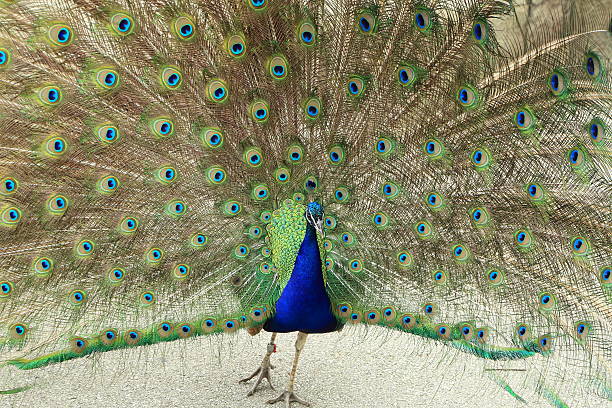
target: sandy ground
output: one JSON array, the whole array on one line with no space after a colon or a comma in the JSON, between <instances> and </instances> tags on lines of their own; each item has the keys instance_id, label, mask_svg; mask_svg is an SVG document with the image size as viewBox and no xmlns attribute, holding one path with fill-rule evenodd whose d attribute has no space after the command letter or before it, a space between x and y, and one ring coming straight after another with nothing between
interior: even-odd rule
<instances>
[{"instance_id":1,"label":"sandy ground","mask_svg":"<svg viewBox=\"0 0 612 408\"><path fill-rule=\"evenodd\" d=\"M80 359L28 372L6 367L0 369L0 389L33 384L31 389L15 395L0 395L0 406L17 407L208 407L266 407L265 401L276 396L285 387L293 356L295 334L279 335L277 352L273 356L273 382L278 391L272 391L266 383L253 397L246 397L249 385L237 384L240 378L252 372L258 366L270 334L264 333L252 338L243 332L223 338L224 344L215 343L221 337L192 339L137 349L130 352L118 351L100 354L95 358ZM299 368L296 393L317 407L521 407L525 406L500 388L482 369L493 367L491 363L409 335L391 335L383 328L370 328L366 334L364 330L309 336ZM531 407L550 406L533 394L523 394ZM581 407L600 407L602 401L580 401ZM504 363L504 368L521 367L525 362Z\"/></svg>"}]
</instances>

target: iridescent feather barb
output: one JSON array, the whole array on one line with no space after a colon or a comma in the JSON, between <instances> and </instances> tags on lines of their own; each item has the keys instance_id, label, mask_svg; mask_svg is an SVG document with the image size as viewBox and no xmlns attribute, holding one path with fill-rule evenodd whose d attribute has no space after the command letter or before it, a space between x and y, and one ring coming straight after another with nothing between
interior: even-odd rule
<instances>
[{"instance_id":1,"label":"iridescent feather barb","mask_svg":"<svg viewBox=\"0 0 612 408\"><path fill-rule=\"evenodd\" d=\"M492 379L520 402L534 394L558 407L588 392L609 401L612 321L610 203L612 189L610 43L611 8L598 1L565 2L556 10L521 23L510 0L299 1L241 0L204 1L0 0L0 364L30 369L115 349L136 350L143 346L204 335L229 335L241 329L274 332L300 331L288 388L276 401L305 403L293 393L297 362L308 333L331 332L351 325L377 326L420 339L425 347L437 342L491 361L543 361L546 369L516 385L499 372ZM271 350L253 376L269 379Z\"/></svg>"}]
</instances>

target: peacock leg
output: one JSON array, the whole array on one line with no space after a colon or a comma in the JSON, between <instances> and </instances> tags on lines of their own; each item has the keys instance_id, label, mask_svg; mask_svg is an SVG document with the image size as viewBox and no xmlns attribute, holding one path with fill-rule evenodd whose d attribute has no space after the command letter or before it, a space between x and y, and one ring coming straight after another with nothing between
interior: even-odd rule
<instances>
[{"instance_id":1,"label":"peacock leg","mask_svg":"<svg viewBox=\"0 0 612 408\"><path fill-rule=\"evenodd\" d=\"M300 354L305 344L308 334L302 332L298 332L298 334L295 345L296 349L292 369L290 375L289 382L286 390L275 399L267 401L267 403L272 404L279 402L284 401L287 408L289 408L291 403L294 402L307 406L311 405L307 402L299 398L293 391L296 373Z\"/></svg>"},{"instance_id":2,"label":"peacock leg","mask_svg":"<svg viewBox=\"0 0 612 408\"><path fill-rule=\"evenodd\" d=\"M273 331L270 341L267 346L267 351L260 366L248 377L240 380L239 383L245 383L253 378L258 375L256 382L246 396L250 396L254 394L258 385L264 380L262 379L267 379L272 389L274 388L271 382L270 374L270 370L274 368L270 363L271 354L275 351L275 340L277 333Z\"/></svg>"}]
</instances>

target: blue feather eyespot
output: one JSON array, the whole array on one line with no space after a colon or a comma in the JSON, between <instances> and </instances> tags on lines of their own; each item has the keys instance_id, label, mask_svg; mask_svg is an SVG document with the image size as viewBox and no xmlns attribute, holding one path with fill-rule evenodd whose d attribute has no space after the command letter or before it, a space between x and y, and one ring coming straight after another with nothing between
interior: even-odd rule
<instances>
[{"instance_id":1,"label":"blue feather eyespot","mask_svg":"<svg viewBox=\"0 0 612 408\"><path fill-rule=\"evenodd\" d=\"M192 325L188 324L180 324L182 325L178 325L176 330L179 337L182 338L187 338L191 336L193 331Z\"/></svg>"},{"instance_id":2,"label":"blue feather eyespot","mask_svg":"<svg viewBox=\"0 0 612 408\"><path fill-rule=\"evenodd\" d=\"M65 139L59 136L55 136L50 138L45 142L44 147L44 153L49 157L56 158L60 157L67 152L68 145Z\"/></svg>"},{"instance_id":3,"label":"blue feather eyespot","mask_svg":"<svg viewBox=\"0 0 612 408\"><path fill-rule=\"evenodd\" d=\"M581 148L575 148L571 150L570 150L568 154L568 160L571 167L575 169L580 169L585 163L586 159L586 155Z\"/></svg>"},{"instance_id":4,"label":"blue feather eyespot","mask_svg":"<svg viewBox=\"0 0 612 408\"><path fill-rule=\"evenodd\" d=\"M489 35L489 26L487 21L482 19L477 19L474 23L472 27L472 37L477 43L481 45L486 43L488 39Z\"/></svg>"},{"instance_id":5,"label":"blue feather eyespot","mask_svg":"<svg viewBox=\"0 0 612 408\"><path fill-rule=\"evenodd\" d=\"M208 237L202 233L196 233L191 237L190 242L190 244L194 247L199 248L204 247L208 242Z\"/></svg>"},{"instance_id":6,"label":"blue feather eyespot","mask_svg":"<svg viewBox=\"0 0 612 408\"><path fill-rule=\"evenodd\" d=\"M122 268L114 267L113 269L112 267L108 274L108 279L109 279L111 283L119 283L123 281L125 277L125 272Z\"/></svg>"},{"instance_id":7,"label":"blue feather eyespot","mask_svg":"<svg viewBox=\"0 0 612 408\"><path fill-rule=\"evenodd\" d=\"M305 192L306 190L308 193L312 193L318 191L319 185L318 179L314 175L310 175L305 178L303 184ZM344 196L343 196L345 200L348 199L348 190L345 189L341 191ZM299 199L295 201L303 201L303 197ZM341 190L342 188L338 189ZM338 200L337 196L336 199ZM338 191L337 189L336 192ZM310 203L309 206L310 208Z\"/></svg>"},{"instance_id":8,"label":"blue feather eyespot","mask_svg":"<svg viewBox=\"0 0 612 408\"><path fill-rule=\"evenodd\" d=\"M373 213L372 220L372 222L376 228L380 229L384 229L388 227L390 224L390 220L388 216L384 212L380 211Z\"/></svg>"},{"instance_id":9,"label":"blue feather eyespot","mask_svg":"<svg viewBox=\"0 0 612 408\"><path fill-rule=\"evenodd\" d=\"M285 183L289 181L290 177L290 173L289 169L284 167L280 167L275 170L274 175L275 180L280 183Z\"/></svg>"},{"instance_id":10,"label":"blue feather eyespot","mask_svg":"<svg viewBox=\"0 0 612 408\"><path fill-rule=\"evenodd\" d=\"M252 309L249 316L252 320L256 322L260 322L264 319L265 315L264 311L260 308L258 307L256 307Z\"/></svg>"},{"instance_id":11,"label":"blue feather eyespot","mask_svg":"<svg viewBox=\"0 0 612 408\"><path fill-rule=\"evenodd\" d=\"M307 119L313 121L319 118L322 110L322 104L320 99L316 97L311 97L305 102L304 107L305 114Z\"/></svg>"},{"instance_id":12,"label":"blue feather eyespot","mask_svg":"<svg viewBox=\"0 0 612 408\"><path fill-rule=\"evenodd\" d=\"M417 222L414 226L414 229L418 237L423 239L427 239L431 237L433 233L433 230L430 223L426 221L419 221L421 222Z\"/></svg>"},{"instance_id":13,"label":"blue feather eyespot","mask_svg":"<svg viewBox=\"0 0 612 408\"><path fill-rule=\"evenodd\" d=\"M0 69L4 68L5 67L9 64L10 60L10 55L9 51L5 48L0 48Z\"/></svg>"},{"instance_id":14,"label":"blue feather eyespot","mask_svg":"<svg viewBox=\"0 0 612 408\"><path fill-rule=\"evenodd\" d=\"M218 79L214 79L209 81L206 88L207 92L207 96L210 101L216 103L220 104L226 102L229 96L229 90L226 83L222 80Z\"/></svg>"},{"instance_id":15,"label":"blue feather eyespot","mask_svg":"<svg viewBox=\"0 0 612 408\"><path fill-rule=\"evenodd\" d=\"M325 239L323 242L323 246L325 251L327 252L331 252L332 251L334 246L332 241L329 239Z\"/></svg>"},{"instance_id":16,"label":"blue feather eyespot","mask_svg":"<svg viewBox=\"0 0 612 408\"><path fill-rule=\"evenodd\" d=\"M446 283L448 279L448 276L445 271L439 270L432 272L432 275L433 279L436 284L442 285Z\"/></svg>"},{"instance_id":17,"label":"blue feather eyespot","mask_svg":"<svg viewBox=\"0 0 612 408\"><path fill-rule=\"evenodd\" d=\"M223 144L224 140L224 136L222 132L219 128L204 128L200 134L200 138L204 145L204 146L209 148L214 149L220 148Z\"/></svg>"},{"instance_id":18,"label":"blue feather eyespot","mask_svg":"<svg viewBox=\"0 0 612 408\"><path fill-rule=\"evenodd\" d=\"M371 13L366 11L363 11L358 14L356 18L357 22L357 26L360 32L366 34L371 34L375 32L377 27L377 20L375 16Z\"/></svg>"},{"instance_id":19,"label":"blue feather eyespot","mask_svg":"<svg viewBox=\"0 0 612 408\"><path fill-rule=\"evenodd\" d=\"M349 322L353 324L357 324L361 322L362 318L362 316L361 312L354 312L349 315Z\"/></svg>"},{"instance_id":20,"label":"blue feather eyespot","mask_svg":"<svg viewBox=\"0 0 612 408\"><path fill-rule=\"evenodd\" d=\"M524 341L528 339L530 332L529 327L524 324L520 324L516 326L516 334L519 339L519 340Z\"/></svg>"},{"instance_id":21,"label":"blue feather eyespot","mask_svg":"<svg viewBox=\"0 0 612 408\"><path fill-rule=\"evenodd\" d=\"M271 211L267 210L263 210L265 211L262 211L259 218L262 222L266 224L270 222L271 221L272 215Z\"/></svg>"},{"instance_id":22,"label":"blue feather eyespot","mask_svg":"<svg viewBox=\"0 0 612 408\"><path fill-rule=\"evenodd\" d=\"M70 347L72 351L78 354L82 353L88 346L88 343L86 339L79 337L75 337L70 340Z\"/></svg>"},{"instance_id":23,"label":"blue feather eyespot","mask_svg":"<svg viewBox=\"0 0 612 408\"><path fill-rule=\"evenodd\" d=\"M55 86L47 86L40 89L37 94L40 101L45 105L51 106L56 105L60 103L62 99L62 92L60 88Z\"/></svg>"},{"instance_id":24,"label":"blue feather eyespot","mask_svg":"<svg viewBox=\"0 0 612 408\"><path fill-rule=\"evenodd\" d=\"M259 201L263 201L268 199L270 195L270 191L266 184L260 184L258 185L257 185L252 189L251 196L254 200Z\"/></svg>"},{"instance_id":25,"label":"blue feather eyespot","mask_svg":"<svg viewBox=\"0 0 612 408\"><path fill-rule=\"evenodd\" d=\"M243 154L243 158L244 162L248 164L251 167L260 167L263 162L263 157L262 153L260 149L255 147L252 147L245 150Z\"/></svg>"},{"instance_id":26,"label":"blue feather eyespot","mask_svg":"<svg viewBox=\"0 0 612 408\"><path fill-rule=\"evenodd\" d=\"M335 217L331 215L327 215L324 219L324 227L327 229L331 230L335 229L337 225L337 221Z\"/></svg>"},{"instance_id":27,"label":"blue feather eyespot","mask_svg":"<svg viewBox=\"0 0 612 408\"><path fill-rule=\"evenodd\" d=\"M202 324L202 330L206 333L210 333L215 330L217 325L215 319L205 319Z\"/></svg>"},{"instance_id":28,"label":"blue feather eyespot","mask_svg":"<svg viewBox=\"0 0 612 408\"><path fill-rule=\"evenodd\" d=\"M491 269L486 272L487 279L488 283L494 286L496 286L500 285L504 282L505 278L504 274L500 270L496 269Z\"/></svg>"},{"instance_id":29,"label":"blue feather eyespot","mask_svg":"<svg viewBox=\"0 0 612 408\"><path fill-rule=\"evenodd\" d=\"M306 21L302 22L298 28L298 39L302 45L307 46L311 46L315 44L317 40L317 31L315 26L310 22Z\"/></svg>"},{"instance_id":30,"label":"blue feather eyespot","mask_svg":"<svg viewBox=\"0 0 612 408\"><path fill-rule=\"evenodd\" d=\"M7 196L13 195L13 194L17 192L19 185L18 181L15 178L11 177L5 177L0 180L0 195Z\"/></svg>"},{"instance_id":31,"label":"blue feather eyespot","mask_svg":"<svg viewBox=\"0 0 612 408\"><path fill-rule=\"evenodd\" d=\"M526 107L520 110L514 114L513 120L515 124L519 131L523 132L528 133L534 130L536 126L536 118L532 111Z\"/></svg>"},{"instance_id":32,"label":"blue feather eyespot","mask_svg":"<svg viewBox=\"0 0 612 408\"><path fill-rule=\"evenodd\" d=\"M0 298L5 298L9 296L10 296L13 291L13 285L11 282L7 281L1 281L0 284Z\"/></svg>"},{"instance_id":33,"label":"blue feather eyespot","mask_svg":"<svg viewBox=\"0 0 612 408\"><path fill-rule=\"evenodd\" d=\"M490 167L492 160L492 156L486 148L480 148L473 151L470 157L471 162L476 170L484 170Z\"/></svg>"},{"instance_id":34,"label":"blue feather eyespot","mask_svg":"<svg viewBox=\"0 0 612 408\"><path fill-rule=\"evenodd\" d=\"M365 88L365 81L363 77L353 76L348 79L347 84L347 88L348 96L354 98L359 97L364 94Z\"/></svg>"},{"instance_id":35,"label":"blue feather eyespot","mask_svg":"<svg viewBox=\"0 0 612 408\"><path fill-rule=\"evenodd\" d=\"M219 185L224 183L228 179L226 171L221 167L215 166L206 170L206 175L207 179L211 184L215 185Z\"/></svg>"},{"instance_id":36,"label":"blue feather eyespot","mask_svg":"<svg viewBox=\"0 0 612 408\"><path fill-rule=\"evenodd\" d=\"M345 233L341 234L340 239L342 243L345 247L350 247L356 244L356 240L353 234L349 232L343 232Z\"/></svg>"},{"instance_id":37,"label":"blue feather eyespot","mask_svg":"<svg viewBox=\"0 0 612 408\"><path fill-rule=\"evenodd\" d=\"M270 109L268 103L262 100L259 100L252 102L249 108L249 113L252 119L257 123L263 124L268 121L270 116L269 111Z\"/></svg>"},{"instance_id":38,"label":"blue feather eyespot","mask_svg":"<svg viewBox=\"0 0 612 408\"><path fill-rule=\"evenodd\" d=\"M137 231L139 224L138 220L135 217L129 216L123 218L120 222L118 227L120 232L124 234L131 234Z\"/></svg>"},{"instance_id":39,"label":"blue feather eyespot","mask_svg":"<svg viewBox=\"0 0 612 408\"><path fill-rule=\"evenodd\" d=\"M540 353L541 352L547 352L551 350L553 343L552 337L548 334L541 336L538 339L538 344Z\"/></svg>"},{"instance_id":40,"label":"blue feather eyespot","mask_svg":"<svg viewBox=\"0 0 612 408\"><path fill-rule=\"evenodd\" d=\"M382 310L382 316L383 318L387 323L394 322L396 318L397 313L394 307L387 307Z\"/></svg>"},{"instance_id":41,"label":"blue feather eyespot","mask_svg":"<svg viewBox=\"0 0 612 408\"><path fill-rule=\"evenodd\" d=\"M533 239L531 234L528 230L522 229L518 229L520 230L515 231L514 236L515 241L519 248L526 249L530 249L533 244Z\"/></svg>"},{"instance_id":42,"label":"blue feather eyespot","mask_svg":"<svg viewBox=\"0 0 612 408\"><path fill-rule=\"evenodd\" d=\"M489 329L487 328L479 328L478 330L477 328L476 334L478 341L482 343L486 343L489 337L490 333Z\"/></svg>"},{"instance_id":43,"label":"blue feather eyespot","mask_svg":"<svg viewBox=\"0 0 612 408\"><path fill-rule=\"evenodd\" d=\"M528 196L533 202L538 203L539 203L545 200L545 195L544 190L539 184L535 183L530 183L525 186L525 192L526 190Z\"/></svg>"},{"instance_id":44,"label":"blue feather eyespot","mask_svg":"<svg viewBox=\"0 0 612 408\"><path fill-rule=\"evenodd\" d=\"M289 162L293 164L297 164L301 163L304 157L304 150L300 145L294 144L290 146L289 147L287 151L287 157Z\"/></svg>"},{"instance_id":45,"label":"blue feather eyespot","mask_svg":"<svg viewBox=\"0 0 612 408\"><path fill-rule=\"evenodd\" d=\"M575 335L576 339L580 342L585 342L589 334L590 330L591 329L589 324L585 322L581 321L575 323L574 327L575 331Z\"/></svg>"},{"instance_id":46,"label":"blue feather eyespot","mask_svg":"<svg viewBox=\"0 0 612 408\"><path fill-rule=\"evenodd\" d=\"M91 256L94 252L95 248L95 244L90 240L85 239L81 241L76 245L75 249L77 256L82 257L86 257Z\"/></svg>"},{"instance_id":47,"label":"blue feather eyespot","mask_svg":"<svg viewBox=\"0 0 612 408\"><path fill-rule=\"evenodd\" d=\"M0 214L0 220L2 224L6 226L13 227L21 221L22 217L22 213L20 209L13 206L3 208Z\"/></svg>"},{"instance_id":48,"label":"blue feather eyespot","mask_svg":"<svg viewBox=\"0 0 612 408\"><path fill-rule=\"evenodd\" d=\"M555 306L556 302L554 297L549 293L548 292L544 292L538 296L538 300L539 306L542 309L547 311L552 310Z\"/></svg>"},{"instance_id":49,"label":"blue feather eyespot","mask_svg":"<svg viewBox=\"0 0 612 408\"><path fill-rule=\"evenodd\" d=\"M72 29L68 26L64 24L55 24L48 29L47 36L50 42L54 45L63 47L71 44L73 40L73 33Z\"/></svg>"},{"instance_id":50,"label":"blue feather eyespot","mask_svg":"<svg viewBox=\"0 0 612 408\"><path fill-rule=\"evenodd\" d=\"M174 21L173 28L174 32L180 40L192 40L195 36L196 30L193 21L189 18L185 16L181 16Z\"/></svg>"},{"instance_id":51,"label":"blue feather eyespot","mask_svg":"<svg viewBox=\"0 0 612 408\"><path fill-rule=\"evenodd\" d=\"M444 147L443 147L442 143L435 139L428 139L423 146L424 152L428 158L435 159L439 158L443 155L444 151Z\"/></svg>"},{"instance_id":52,"label":"blue feather eyespot","mask_svg":"<svg viewBox=\"0 0 612 408\"><path fill-rule=\"evenodd\" d=\"M131 346L135 345L139 343L142 337L141 333L139 331L135 330L129 330L125 333L124 337L126 344Z\"/></svg>"},{"instance_id":53,"label":"blue feather eyespot","mask_svg":"<svg viewBox=\"0 0 612 408\"><path fill-rule=\"evenodd\" d=\"M337 307L337 311L339 316L345 318L349 317L349 316L352 312L352 308L350 304L344 303L343 304L339 304Z\"/></svg>"},{"instance_id":54,"label":"blue feather eyespot","mask_svg":"<svg viewBox=\"0 0 612 408\"><path fill-rule=\"evenodd\" d=\"M415 318L411 315L407 314L400 316L400 323L402 328L408 330L412 329L416 324L417 323Z\"/></svg>"},{"instance_id":55,"label":"blue feather eyespot","mask_svg":"<svg viewBox=\"0 0 612 408\"><path fill-rule=\"evenodd\" d=\"M176 180L177 174L177 173L174 167L170 166L164 166L157 170L156 174L156 179L163 184L169 184Z\"/></svg>"},{"instance_id":56,"label":"blue feather eyespot","mask_svg":"<svg viewBox=\"0 0 612 408\"><path fill-rule=\"evenodd\" d=\"M155 303L156 298L155 297L154 293L151 291L146 291L140 294L139 298L140 304L144 306L149 306Z\"/></svg>"},{"instance_id":57,"label":"blue feather eyespot","mask_svg":"<svg viewBox=\"0 0 612 408\"><path fill-rule=\"evenodd\" d=\"M227 51L229 56L233 58L239 58L245 55L246 51L246 40L242 35L238 34L234 34L227 38L226 43L225 41Z\"/></svg>"},{"instance_id":58,"label":"blue feather eyespot","mask_svg":"<svg viewBox=\"0 0 612 408\"><path fill-rule=\"evenodd\" d=\"M607 129L603 122L599 119L595 118L589 123L587 128L590 138L593 143L598 144L604 141L605 134Z\"/></svg>"},{"instance_id":59,"label":"blue feather eyespot","mask_svg":"<svg viewBox=\"0 0 612 408\"><path fill-rule=\"evenodd\" d=\"M394 151L396 147L395 141L383 136L377 138L375 144L375 153L382 157L387 157L391 155Z\"/></svg>"},{"instance_id":60,"label":"blue feather eyespot","mask_svg":"<svg viewBox=\"0 0 612 408\"><path fill-rule=\"evenodd\" d=\"M253 225L247 228L246 232L247 236L252 239L258 239L262 237L263 235L263 228L259 225Z\"/></svg>"},{"instance_id":61,"label":"blue feather eyespot","mask_svg":"<svg viewBox=\"0 0 612 408\"><path fill-rule=\"evenodd\" d=\"M132 33L135 27L135 23L132 17L124 13L117 13L112 16L110 21L110 25L113 31L117 34L121 36L126 36Z\"/></svg>"},{"instance_id":62,"label":"blue feather eyespot","mask_svg":"<svg viewBox=\"0 0 612 408\"><path fill-rule=\"evenodd\" d=\"M238 327L239 325L237 321L232 319L227 319L229 320L225 320L222 324L222 327L225 333L226 332L231 332L235 331Z\"/></svg>"},{"instance_id":63,"label":"blue feather eyespot","mask_svg":"<svg viewBox=\"0 0 612 408\"><path fill-rule=\"evenodd\" d=\"M574 237L571 241L571 243L572 251L574 255L583 256L589 253L590 249L590 245L587 239L583 237Z\"/></svg>"},{"instance_id":64,"label":"blue feather eyespot","mask_svg":"<svg viewBox=\"0 0 612 408\"><path fill-rule=\"evenodd\" d=\"M118 188L120 184L118 179L113 176L109 175L103 177L98 180L97 186L97 190L102 194L106 194L106 195L114 193Z\"/></svg>"},{"instance_id":65,"label":"blue feather eyespot","mask_svg":"<svg viewBox=\"0 0 612 408\"><path fill-rule=\"evenodd\" d=\"M609 266L601 269L599 275L599 279L601 284L604 285L608 285L612 284L612 274L611 269Z\"/></svg>"},{"instance_id":66,"label":"blue feather eyespot","mask_svg":"<svg viewBox=\"0 0 612 408\"><path fill-rule=\"evenodd\" d=\"M401 251L397 253L397 260L399 264L400 267L408 267L412 265L413 263L413 258L411 254L407 251Z\"/></svg>"},{"instance_id":67,"label":"blue feather eyespot","mask_svg":"<svg viewBox=\"0 0 612 408\"><path fill-rule=\"evenodd\" d=\"M289 65L287 59L281 55L277 55L270 58L267 63L268 72L274 80L281 80L286 78L288 74L289 69Z\"/></svg>"},{"instance_id":68,"label":"blue feather eyespot","mask_svg":"<svg viewBox=\"0 0 612 408\"><path fill-rule=\"evenodd\" d=\"M103 344L108 346L112 345L117 341L118 337L118 335L117 330L113 329L109 329L102 331L102 332L100 336L100 340Z\"/></svg>"},{"instance_id":69,"label":"blue feather eyespot","mask_svg":"<svg viewBox=\"0 0 612 408\"><path fill-rule=\"evenodd\" d=\"M425 202L428 207L435 210L438 210L442 208L445 202L444 197L443 198L440 194L433 192L430 193L425 196Z\"/></svg>"},{"instance_id":70,"label":"blue feather eyespot","mask_svg":"<svg viewBox=\"0 0 612 408\"><path fill-rule=\"evenodd\" d=\"M380 314L378 310L373 309L366 312L365 315L366 319L366 323L371 324L377 324L379 323L381 318Z\"/></svg>"},{"instance_id":71,"label":"blue feather eyespot","mask_svg":"<svg viewBox=\"0 0 612 408\"><path fill-rule=\"evenodd\" d=\"M334 192L334 198L336 202L340 203L344 203L348 202L350 197L350 193L348 189L345 187L338 187Z\"/></svg>"},{"instance_id":72,"label":"blue feather eyespot","mask_svg":"<svg viewBox=\"0 0 612 408\"><path fill-rule=\"evenodd\" d=\"M410 87L415 84L418 78L418 71L415 66L407 65L400 65L396 71L397 79L400 85L404 87Z\"/></svg>"},{"instance_id":73,"label":"blue feather eyespot","mask_svg":"<svg viewBox=\"0 0 612 408\"><path fill-rule=\"evenodd\" d=\"M104 125L99 127L96 131L97 136L100 141L106 144L111 144L119 140L120 135L118 130L115 126L111 125Z\"/></svg>"},{"instance_id":74,"label":"blue feather eyespot","mask_svg":"<svg viewBox=\"0 0 612 408\"><path fill-rule=\"evenodd\" d=\"M430 31L433 25L434 18L431 10L424 8L418 8L415 13L414 22L416 29L421 32L426 33Z\"/></svg>"},{"instance_id":75,"label":"blue feather eyespot","mask_svg":"<svg viewBox=\"0 0 612 408\"><path fill-rule=\"evenodd\" d=\"M235 247L235 248L233 252L235 257L241 259L245 258L249 255L250 251L249 247L245 244L240 244Z\"/></svg>"},{"instance_id":76,"label":"blue feather eyespot","mask_svg":"<svg viewBox=\"0 0 612 408\"><path fill-rule=\"evenodd\" d=\"M36 275L41 276L46 276L50 274L53 270L54 264L50 258L43 257L41 258L37 258L33 263L33 268Z\"/></svg>"},{"instance_id":77,"label":"blue feather eyespot","mask_svg":"<svg viewBox=\"0 0 612 408\"><path fill-rule=\"evenodd\" d=\"M469 324L465 323L460 326L460 330L462 338L466 341L470 341L472 338L474 334L474 328Z\"/></svg>"},{"instance_id":78,"label":"blue feather eyespot","mask_svg":"<svg viewBox=\"0 0 612 408\"><path fill-rule=\"evenodd\" d=\"M268 274L272 272L272 266L267 262L262 262L259 266L259 271L264 274Z\"/></svg>"},{"instance_id":79,"label":"blue feather eyespot","mask_svg":"<svg viewBox=\"0 0 612 408\"><path fill-rule=\"evenodd\" d=\"M451 249L451 253L453 257L456 261L466 261L468 260L470 256L470 252L467 247L461 244L457 244L459 245L454 245Z\"/></svg>"},{"instance_id":80,"label":"blue feather eyespot","mask_svg":"<svg viewBox=\"0 0 612 408\"><path fill-rule=\"evenodd\" d=\"M250 7L254 9L259 11L265 9L265 8L267 5L267 0L246 0Z\"/></svg>"},{"instance_id":81,"label":"blue feather eyespot","mask_svg":"<svg viewBox=\"0 0 612 408\"><path fill-rule=\"evenodd\" d=\"M427 303L423 305L423 310L425 314L429 315L433 315L437 313L437 307L435 304L431 303Z\"/></svg>"},{"instance_id":82,"label":"blue feather eyespot","mask_svg":"<svg viewBox=\"0 0 612 408\"><path fill-rule=\"evenodd\" d=\"M105 68L98 70L95 76L97 85L101 88L105 90L109 90L117 87L119 83L119 76L116 70L108 68Z\"/></svg>"},{"instance_id":83,"label":"blue feather eyespot","mask_svg":"<svg viewBox=\"0 0 612 408\"><path fill-rule=\"evenodd\" d=\"M73 304L77 304L77 305L81 304L85 301L86 297L86 295L84 291L79 290L75 290L70 293L68 298Z\"/></svg>"},{"instance_id":84,"label":"blue feather eyespot","mask_svg":"<svg viewBox=\"0 0 612 408\"><path fill-rule=\"evenodd\" d=\"M437 334L439 339L443 340L447 340L450 339L452 333L450 329L447 325L443 324L442 324L435 326L435 330Z\"/></svg>"},{"instance_id":85,"label":"blue feather eyespot","mask_svg":"<svg viewBox=\"0 0 612 408\"><path fill-rule=\"evenodd\" d=\"M185 214L187 210L187 206L184 201L180 200L173 200L169 202L168 202L165 207L165 212L170 215L172 216L179 217Z\"/></svg>"},{"instance_id":86,"label":"blue feather eyespot","mask_svg":"<svg viewBox=\"0 0 612 408\"><path fill-rule=\"evenodd\" d=\"M296 202L304 202L305 199L305 195L303 193L297 192L293 194L292 199ZM313 191L316 186L315 184L314 188L311 182L310 184L308 179L307 179L304 184L305 189L307 186L309 190Z\"/></svg>"},{"instance_id":87,"label":"blue feather eyespot","mask_svg":"<svg viewBox=\"0 0 612 408\"><path fill-rule=\"evenodd\" d=\"M480 102L480 98L478 93L471 85L467 85L460 88L457 92L456 98L460 105L465 108L474 108Z\"/></svg>"},{"instance_id":88,"label":"blue feather eyespot","mask_svg":"<svg viewBox=\"0 0 612 408\"><path fill-rule=\"evenodd\" d=\"M388 181L382 185L381 192L383 197L387 199L393 199L399 195L400 191L399 187L394 182Z\"/></svg>"},{"instance_id":89,"label":"blue feather eyespot","mask_svg":"<svg viewBox=\"0 0 612 408\"><path fill-rule=\"evenodd\" d=\"M160 263L163 259L164 255L164 251L161 249L157 247L152 247L147 250L145 254L145 259L147 263L152 264L156 264Z\"/></svg>"},{"instance_id":90,"label":"blue feather eyespot","mask_svg":"<svg viewBox=\"0 0 612 408\"><path fill-rule=\"evenodd\" d=\"M474 226L479 227L484 227L488 225L490 221L490 216L488 212L485 208L481 207L477 207L470 210L470 217L472 222Z\"/></svg>"},{"instance_id":91,"label":"blue feather eyespot","mask_svg":"<svg viewBox=\"0 0 612 408\"><path fill-rule=\"evenodd\" d=\"M555 96L560 97L566 96L568 93L568 82L569 82L564 73L558 70L554 70L550 75L548 79L548 85L551 91Z\"/></svg>"},{"instance_id":92,"label":"blue feather eyespot","mask_svg":"<svg viewBox=\"0 0 612 408\"><path fill-rule=\"evenodd\" d=\"M22 323L17 323L12 325L8 328L8 333L9 337L15 340L23 340L28 332L28 326Z\"/></svg>"},{"instance_id":93,"label":"blue feather eyespot","mask_svg":"<svg viewBox=\"0 0 612 408\"><path fill-rule=\"evenodd\" d=\"M594 52L588 52L585 57L584 68L587 74L591 79L596 80L601 80L604 72L600 57Z\"/></svg>"},{"instance_id":94,"label":"blue feather eyespot","mask_svg":"<svg viewBox=\"0 0 612 408\"><path fill-rule=\"evenodd\" d=\"M157 334L158 334L160 338L164 339L170 337L173 333L173 329L174 329L173 325L169 322L161 322L157 327Z\"/></svg>"},{"instance_id":95,"label":"blue feather eyespot","mask_svg":"<svg viewBox=\"0 0 612 408\"><path fill-rule=\"evenodd\" d=\"M168 89L177 89L181 86L182 82L182 74L177 68L173 67L166 67L162 69L160 78L163 86Z\"/></svg>"},{"instance_id":96,"label":"blue feather eyespot","mask_svg":"<svg viewBox=\"0 0 612 408\"><path fill-rule=\"evenodd\" d=\"M268 247L263 247L260 252L262 256L267 258L271 256L271 249Z\"/></svg>"},{"instance_id":97,"label":"blue feather eyespot","mask_svg":"<svg viewBox=\"0 0 612 408\"><path fill-rule=\"evenodd\" d=\"M362 260L358 259L354 259L349 261L349 267L350 271L355 272L361 272L363 269L363 264Z\"/></svg>"},{"instance_id":98,"label":"blue feather eyespot","mask_svg":"<svg viewBox=\"0 0 612 408\"><path fill-rule=\"evenodd\" d=\"M153 120L151 124L151 128L153 133L156 137L163 138L173 135L174 131L174 124L172 120L168 118L158 118Z\"/></svg>"}]
</instances>

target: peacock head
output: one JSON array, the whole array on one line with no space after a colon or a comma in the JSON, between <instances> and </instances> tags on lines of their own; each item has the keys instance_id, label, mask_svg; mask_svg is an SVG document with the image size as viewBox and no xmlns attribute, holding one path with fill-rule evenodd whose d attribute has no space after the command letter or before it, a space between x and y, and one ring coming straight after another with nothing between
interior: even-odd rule
<instances>
[{"instance_id":1,"label":"peacock head","mask_svg":"<svg viewBox=\"0 0 612 408\"><path fill-rule=\"evenodd\" d=\"M309 224L313 227L320 233L322 234L322 225L324 214L323 206L319 202L313 201L308 204L305 214L305 216Z\"/></svg>"}]
</instances>

